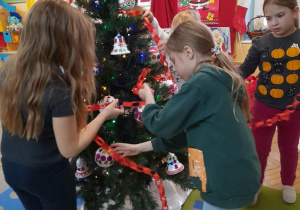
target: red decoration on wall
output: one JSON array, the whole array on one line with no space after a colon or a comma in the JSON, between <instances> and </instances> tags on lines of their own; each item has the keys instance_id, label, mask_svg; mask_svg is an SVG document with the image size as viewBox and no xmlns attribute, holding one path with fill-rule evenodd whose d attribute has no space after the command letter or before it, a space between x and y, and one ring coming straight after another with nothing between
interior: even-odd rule
<instances>
[{"instance_id":1,"label":"red decoration on wall","mask_svg":"<svg viewBox=\"0 0 300 210\"><path fill-rule=\"evenodd\" d=\"M158 21L162 29L163 28L169 28L175 15L177 14L178 10L178 5L176 0L151 0L151 11Z\"/></svg>"},{"instance_id":2,"label":"red decoration on wall","mask_svg":"<svg viewBox=\"0 0 300 210\"><path fill-rule=\"evenodd\" d=\"M228 54L232 55L234 51L235 28L234 30L233 25L233 18L235 13L236 3L238 1L234 0L210 0L213 1L219 1L219 15L218 24L211 24L206 22L204 23L210 27L229 27L230 29L231 51L232 52ZM181 0L177 0L177 5L179 5L179 1ZM181 8L178 8L178 12L180 9ZM192 0L194 1L196 0ZM200 0L202 1L204 0Z\"/></svg>"},{"instance_id":3,"label":"red decoration on wall","mask_svg":"<svg viewBox=\"0 0 300 210\"><path fill-rule=\"evenodd\" d=\"M190 0L190 1L189 5L181 7L180 6L180 0L178 0L178 12L192 8L198 10L201 16L201 20L203 23L211 25L212 24L218 24L219 22L219 1L221 0Z\"/></svg>"}]
</instances>

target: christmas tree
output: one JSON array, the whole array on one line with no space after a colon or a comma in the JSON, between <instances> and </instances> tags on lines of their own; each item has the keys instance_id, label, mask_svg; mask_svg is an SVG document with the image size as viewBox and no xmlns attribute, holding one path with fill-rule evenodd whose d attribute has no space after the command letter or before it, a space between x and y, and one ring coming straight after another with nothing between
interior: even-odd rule
<instances>
[{"instance_id":1,"label":"christmas tree","mask_svg":"<svg viewBox=\"0 0 300 210\"><path fill-rule=\"evenodd\" d=\"M125 115L121 116L114 120L107 121L97 133L108 145L116 142L137 143L148 141L155 137L142 125L141 118L142 107L138 96L131 91L136 84L142 72L147 66L150 70L144 80L149 83L155 91L154 95L158 105L163 106L171 95L175 93L171 91L171 85L161 77L157 77L165 72L165 65L153 61L153 56L160 56L149 51L153 43L150 34L139 14L131 10L133 6L137 4L137 0L100 0L94 1L76 0L75 4L89 16L95 25L96 57L94 72L97 86L97 97L94 104L103 104L111 102L114 98L118 98L121 104L125 106L125 102L134 102L125 107ZM154 199L149 188L154 178L146 174L135 171L114 161L108 152L93 141L90 146L71 161L76 177L78 196L84 200L84 208L94 210L103 208L112 209L121 209L124 205L126 199L130 201L133 209L155 209L158 205L158 201ZM185 169L179 173L172 175L166 173L167 164L174 164L174 156L169 154L149 152L128 158L138 164L157 172L162 180L171 180L185 190L193 187L188 175L188 160L186 148L176 152L175 161L177 156L179 162L175 163L186 165ZM100 112L94 109L88 116L90 120Z\"/></svg>"}]
</instances>

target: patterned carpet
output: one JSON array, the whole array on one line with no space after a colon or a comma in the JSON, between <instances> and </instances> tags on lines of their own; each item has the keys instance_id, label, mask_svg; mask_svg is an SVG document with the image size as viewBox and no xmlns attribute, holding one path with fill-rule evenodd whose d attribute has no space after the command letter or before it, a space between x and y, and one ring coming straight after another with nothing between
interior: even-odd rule
<instances>
[{"instance_id":1,"label":"patterned carpet","mask_svg":"<svg viewBox=\"0 0 300 210\"><path fill-rule=\"evenodd\" d=\"M293 204L288 204L283 201L282 196L282 192L279 190L268 188L263 186L257 202L256 205L249 207L245 207L240 210L300 210L300 193L297 194L297 201ZM198 190L194 189L190 194L183 206L181 210L202 210L203 204L200 194Z\"/></svg>"}]
</instances>

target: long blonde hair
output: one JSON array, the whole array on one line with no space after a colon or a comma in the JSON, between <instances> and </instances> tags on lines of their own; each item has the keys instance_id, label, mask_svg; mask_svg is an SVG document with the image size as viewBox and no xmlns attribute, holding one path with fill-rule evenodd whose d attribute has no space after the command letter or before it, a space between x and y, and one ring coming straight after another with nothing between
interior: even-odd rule
<instances>
[{"instance_id":1,"label":"long blonde hair","mask_svg":"<svg viewBox=\"0 0 300 210\"><path fill-rule=\"evenodd\" d=\"M42 128L44 120L41 111L41 107L42 101L47 85L54 81L63 81L71 90L71 101L74 114L75 112L78 130L86 125L85 102L90 103L92 97L95 93L94 77L92 71L95 58L95 52L93 26L92 22L79 10L72 7L67 3L61 0L38 0L32 7L26 16L24 26L22 30L19 48L16 54L9 59L3 66L1 70L0 85L1 90L0 97L0 117L3 124L8 131L13 135L17 134L22 137L26 136L27 139L33 138L37 140ZM28 118L26 122L22 119L21 106L25 106L28 113ZM64 68L64 72L61 71L60 67Z\"/></svg>"},{"instance_id":2,"label":"long blonde hair","mask_svg":"<svg viewBox=\"0 0 300 210\"><path fill-rule=\"evenodd\" d=\"M177 52L183 52L185 46L189 46L197 52L204 58L208 57L208 58L212 57L213 53L212 51L215 47L214 39L210 30L206 25L200 22L192 21L185 21L180 24L174 31L171 35L167 43L166 47L166 51ZM249 98L246 89L244 81L239 74L232 61L225 53L221 52L215 58L210 60L212 65L222 69L230 75L232 79L232 94L236 95L234 106L236 105L240 87L243 91L243 97L240 106L243 113L246 118L250 120ZM200 60L198 65L196 65L195 70L202 64Z\"/></svg>"}]
</instances>

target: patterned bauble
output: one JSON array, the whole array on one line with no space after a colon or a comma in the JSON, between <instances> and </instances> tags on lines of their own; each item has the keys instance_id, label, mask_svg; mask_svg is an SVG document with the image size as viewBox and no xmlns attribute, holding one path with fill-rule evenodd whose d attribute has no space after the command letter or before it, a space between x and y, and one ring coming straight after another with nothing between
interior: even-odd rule
<instances>
[{"instance_id":1,"label":"patterned bauble","mask_svg":"<svg viewBox=\"0 0 300 210\"><path fill-rule=\"evenodd\" d=\"M168 153L167 158L166 156L167 162L166 172L168 175L172 175L176 174L180 172L184 169L184 165L178 161L177 156L173 153Z\"/></svg>"},{"instance_id":2,"label":"patterned bauble","mask_svg":"<svg viewBox=\"0 0 300 210\"><path fill-rule=\"evenodd\" d=\"M99 103L101 104L102 103L109 102L107 103L111 103L116 99L114 97L109 95L110 96L106 96L102 99L101 99ZM104 105L106 104L104 104L100 105L99 113L100 112L109 104Z\"/></svg>"},{"instance_id":3,"label":"patterned bauble","mask_svg":"<svg viewBox=\"0 0 300 210\"><path fill-rule=\"evenodd\" d=\"M144 111L145 105L143 105L135 109L134 115L135 119L137 122L138 123L141 125L143 125L142 118L142 112Z\"/></svg>"},{"instance_id":4,"label":"patterned bauble","mask_svg":"<svg viewBox=\"0 0 300 210\"><path fill-rule=\"evenodd\" d=\"M135 0L119 0L119 4L121 9L127 11L132 10L135 5Z\"/></svg>"},{"instance_id":5,"label":"patterned bauble","mask_svg":"<svg viewBox=\"0 0 300 210\"><path fill-rule=\"evenodd\" d=\"M160 58L160 56L157 46L151 46L150 49L151 59L151 63L154 63L152 64L159 62Z\"/></svg>"},{"instance_id":6,"label":"patterned bauble","mask_svg":"<svg viewBox=\"0 0 300 210\"><path fill-rule=\"evenodd\" d=\"M76 162L76 166L77 168L75 173L75 177L78 178L85 178L92 174L92 170L90 166L88 165L84 159L80 158L78 158Z\"/></svg>"},{"instance_id":7,"label":"patterned bauble","mask_svg":"<svg viewBox=\"0 0 300 210\"><path fill-rule=\"evenodd\" d=\"M111 151L110 150L106 150L101 147L95 152L95 162L101 167L111 167L109 166L113 165L114 161L111 155Z\"/></svg>"},{"instance_id":8,"label":"patterned bauble","mask_svg":"<svg viewBox=\"0 0 300 210\"><path fill-rule=\"evenodd\" d=\"M178 87L175 81L174 83L172 80L167 80L160 83L161 88L162 86L166 86L170 89L169 90L166 97L168 98L166 99L170 99L173 95L178 93Z\"/></svg>"}]
</instances>

